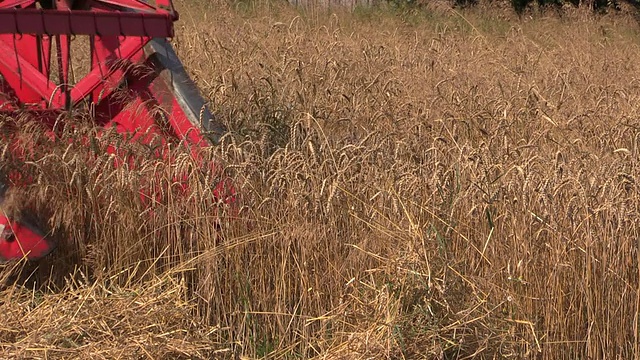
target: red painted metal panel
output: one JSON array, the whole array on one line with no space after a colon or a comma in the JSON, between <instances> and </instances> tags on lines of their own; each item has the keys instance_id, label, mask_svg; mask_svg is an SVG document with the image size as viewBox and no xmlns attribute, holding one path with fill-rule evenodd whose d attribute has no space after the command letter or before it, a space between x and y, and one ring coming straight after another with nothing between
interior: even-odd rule
<instances>
[{"instance_id":1,"label":"red painted metal panel","mask_svg":"<svg viewBox=\"0 0 640 360\"><path fill-rule=\"evenodd\" d=\"M31 6L35 4L35 0L8 0L0 2L0 8L7 8L21 7L25 8Z\"/></svg>"},{"instance_id":2,"label":"red painted metal panel","mask_svg":"<svg viewBox=\"0 0 640 360\"><path fill-rule=\"evenodd\" d=\"M67 95L68 90L71 85L69 82L69 63L71 47L71 40L69 35L56 35L57 49L58 71L59 78L58 80L60 93ZM66 108L71 108L72 104L71 102L67 102L66 96L62 100L65 104Z\"/></svg>"},{"instance_id":3,"label":"red painted metal panel","mask_svg":"<svg viewBox=\"0 0 640 360\"><path fill-rule=\"evenodd\" d=\"M3 228L0 232L0 261L4 262L11 259L19 259L25 257L32 259L37 259L46 256L55 248L55 244L51 243L37 227L26 223L12 221L2 214L0 217L0 228Z\"/></svg>"},{"instance_id":4,"label":"red painted metal panel","mask_svg":"<svg viewBox=\"0 0 640 360\"><path fill-rule=\"evenodd\" d=\"M121 42L119 47L114 50L105 60L93 64L93 69L71 89L71 100L73 105L87 96L106 81L113 83L115 81L108 81L117 71L122 69L122 66L127 64L118 64L121 66L114 66L114 61L118 59L130 59L143 48L150 39L137 37L130 37ZM109 92L113 89L106 89L104 90ZM109 94L102 93L101 96L105 96ZM119 72L119 78L123 74Z\"/></svg>"},{"instance_id":5,"label":"red painted metal panel","mask_svg":"<svg viewBox=\"0 0 640 360\"><path fill-rule=\"evenodd\" d=\"M205 147L210 145L202 136L200 129L194 127L180 106L175 96L171 91L165 82L160 79L152 83L149 89L157 100L169 114L169 122L175 135L179 138L187 140L194 145Z\"/></svg>"},{"instance_id":6,"label":"red painted metal panel","mask_svg":"<svg viewBox=\"0 0 640 360\"><path fill-rule=\"evenodd\" d=\"M46 99L55 107L62 106L54 92L57 86L47 78L35 67L14 50L14 46L8 44L0 38L0 53L4 54L0 58L0 70L5 80L14 90L22 103L39 102Z\"/></svg>"},{"instance_id":7,"label":"red painted metal panel","mask_svg":"<svg viewBox=\"0 0 640 360\"><path fill-rule=\"evenodd\" d=\"M98 38L94 36L90 36L91 62L91 68L94 69L99 63L107 63L108 59L114 55L120 45L120 38L115 36L111 37L102 37ZM121 69L117 69L111 76L107 77L104 73L100 72L100 76L105 78L103 83L98 86L92 91L91 100L94 104L98 104L102 102L102 100L108 97L112 89L116 88L118 84L124 77L124 71ZM131 59L135 61L138 59Z\"/></svg>"},{"instance_id":8,"label":"red painted metal panel","mask_svg":"<svg viewBox=\"0 0 640 360\"><path fill-rule=\"evenodd\" d=\"M147 3L142 1L132 0L93 0L94 3L100 3L113 5L128 8L134 10L145 12L156 11L155 7Z\"/></svg>"},{"instance_id":9,"label":"red painted metal panel","mask_svg":"<svg viewBox=\"0 0 640 360\"><path fill-rule=\"evenodd\" d=\"M0 9L0 34L5 34L82 35L119 36L119 35L157 37L174 37L173 23L175 19L168 14L126 12L115 12L80 10L65 11L59 10L24 9Z\"/></svg>"}]
</instances>

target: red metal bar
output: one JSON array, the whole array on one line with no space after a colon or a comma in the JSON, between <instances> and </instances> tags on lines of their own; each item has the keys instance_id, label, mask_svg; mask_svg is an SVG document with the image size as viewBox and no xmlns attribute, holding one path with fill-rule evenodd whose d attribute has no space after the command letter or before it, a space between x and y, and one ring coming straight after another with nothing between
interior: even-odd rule
<instances>
[{"instance_id":1,"label":"red metal bar","mask_svg":"<svg viewBox=\"0 0 640 360\"><path fill-rule=\"evenodd\" d=\"M147 3L141 1L133 0L93 0L94 3L100 3L118 6L127 8L138 11L147 12L151 11L153 12L157 11L155 7Z\"/></svg>"},{"instance_id":2,"label":"red metal bar","mask_svg":"<svg viewBox=\"0 0 640 360\"><path fill-rule=\"evenodd\" d=\"M58 65L59 84L60 92L66 95L69 87L70 86L69 79L70 54L71 40L69 35L56 35ZM65 95L65 100L64 98L66 108L71 108L72 104L68 102Z\"/></svg>"},{"instance_id":3,"label":"red metal bar","mask_svg":"<svg viewBox=\"0 0 640 360\"><path fill-rule=\"evenodd\" d=\"M145 46L150 39L146 38L128 38L123 41L118 49L117 54L112 54L106 61L102 61L93 64L93 69L71 89L71 104L75 104L83 99L107 80L109 82L114 82L109 80L114 74L119 77L117 71L122 67L113 66L112 62L116 59L130 59ZM109 91L113 89L105 89L105 91ZM108 94L102 93L103 97Z\"/></svg>"},{"instance_id":4,"label":"red metal bar","mask_svg":"<svg viewBox=\"0 0 640 360\"><path fill-rule=\"evenodd\" d=\"M174 37L173 23L175 19L169 14L125 12L115 12L80 10L65 11L60 10L24 9L0 9L0 34L29 34L52 35L74 35L125 36Z\"/></svg>"},{"instance_id":5,"label":"red metal bar","mask_svg":"<svg viewBox=\"0 0 640 360\"><path fill-rule=\"evenodd\" d=\"M21 77L21 69L15 67L22 62L27 62L33 64L32 60L34 60L32 56L35 53L27 50L36 46L36 37L31 35L25 35L18 40L14 36L8 35L0 35L0 41L3 41L5 45L13 51L11 52L3 51L3 55L0 59L0 72L2 73L5 83L14 90L13 95L23 103L38 103L43 99L34 88L24 81ZM23 56L18 57L18 54L23 54Z\"/></svg>"},{"instance_id":6,"label":"red metal bar","mask_svg":"<svg viewBox=\"0 0 640 360\"><path fill-rule=\"evenodd\" d=\"M58 46L58 54L60 70L60 86L51 81L41 72L15 52L12 48L0 39L0 52L5 55L0 57L0 71L11 87L18 92L18 96L21 102L40 102L45 101L52 108L62 109L66 108L63 94L67 88L68 78L68 36L61 36L62 40ZM114 84L122 77L122 64L113 64L113 61L120 59L130 59L144 47L150 39L146 38L128 38L122 42L120 47L106 59L94 64L93 69L81 80L70 89L70 107L81 101L99 87L105 83ZM100 97L107 97L113 89L105 88ZM20 89L25 89L26 93L21 93Z\"/></svg>"},{"instance_id":7,"label":"red metal bar","mask_svg":"<svg viewBox=\"0 0 640 360\"><path fill-rule=\"evenodd\" d=\"M51 61L51 50L52 42L50 36L36 35L37 42L36 43L36 48L39 54L38 57L38 69L47 79L50 75Z\"/></svg>"},{"instance_id":8,"label":"red metal bar","mask_svg":"<svg viewBox=\"0 0 640 360\"><path fill-rule=\"evenodd\" d=\"M120 46L120 41L119 37L101 37L97 40L95 36L89 36L91 53L91 69L95 69L98 64L107 62L108 60ZM91 95L91 102L95 104L99 103L109 95L110 89L114 89L122 79L124 75L124 73L121 68L108 77L105 73L100 72L99 76L105 78L104 83L94 89Z\"/></svg>"},{"instance_id":9,"label":"red metal bar","mask_svg":"<svg viewBox=\"0 0 640 360\"><path fill-rule=\"evenodd\" d=\"M35 4L35 0L8 0L0 2L0 8L5 8L5 9L17 7L21 7L25 8Z\"/></svg>"},{"instance_id":10,"label":"red metal bar","mask_svg":"<svg viewBox=\"0 0 640 360\"><path fill-rule=\"evenodd\" d=\"M19 99L23 102L30 102L35 100L34 93L42 100L46 100L51 103L54 107L61 107L62 105L57 97L53 96L57 86L47 78L30 63L21 56L10 46L0 39L0 52L3 56L0 56L0 69L4 78L20 97L20 90L24 89L29 92L24 94L25 98Z\"/></svg>"}]
</instances>

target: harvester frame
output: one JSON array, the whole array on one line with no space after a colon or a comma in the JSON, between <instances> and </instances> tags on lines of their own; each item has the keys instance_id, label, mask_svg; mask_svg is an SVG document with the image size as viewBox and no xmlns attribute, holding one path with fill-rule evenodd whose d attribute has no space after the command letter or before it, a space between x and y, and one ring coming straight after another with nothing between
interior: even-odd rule
<instances>
[{"instance_id":1,"label":"harvester frame","mask_svg":"<svg viewBox=\"0 0 640 360\"><path fill-rule=\"evenodd\" d=\"M55 129L75 111L89 112L96 125L126 135L128 140L165 145L170 142L179 141L189 144L193 156L197 157L200 149L218 143L225 130L213 117L198 89L184 68L168 39L174 37L174 23L179 18L171 0L0 0L0 114L11 116L26 112L31 114L48 129L50 136L56 137ZM12 219L0 211L0 260L23 258L34 260L51 253L55 246L38 227ZM90 65L86 74L73 79L72 54L82 45L89 50ZM0 183L0 210L6 188L20 184ZM123 90L129 95L124 102L121 94ZM84 42L74 39L80 36L85 38ZM110 147L109 152L117 152L116 147Z\"/></svg>"}]
</instances>

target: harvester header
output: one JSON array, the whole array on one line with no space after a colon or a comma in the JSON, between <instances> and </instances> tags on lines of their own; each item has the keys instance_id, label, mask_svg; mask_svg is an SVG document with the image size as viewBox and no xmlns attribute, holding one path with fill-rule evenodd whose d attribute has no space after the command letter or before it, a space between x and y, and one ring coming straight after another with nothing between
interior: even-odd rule
<instances>
[{"instance_id":1,"label":"harvester header","mask_svg":"<svg viewBox=\"0 0 640 360\"><path fill-rule=\"evenodd\" d=\"M167 38L174 37L174 22L179 19L171 0L140 1L135 0L0 0L0 114L10 117L26 112L48 129L52 137L56 136L54 129L77 114L90 115L96 126L114 129L130 140L160 146L179 141L188 144L195 157L203 147L217 144L225 128L215 121L198 89L189 76ZM20 256L35 259L47 254L54 244L41 245L48 239L32 234L40 234L39 229L9 218L0 211L0 224L4 225L0 235L0 259L12 259ZM3 243L17 243L22 251L3 252ZM29 235L20 236L19 229L29 230ZM114 146L109 151L118 152Z\"/></svg>"},{"instance_id":2,"label":"harvester header","mask_svg":"<svg viewBox=\"0 0 640 360\"><path fill-rule=\"evenodd\" d=\"M115 6L116 1L93 1L95 8L106 10L100 12L93 10L78 10L86 7L87 1L63 1L50 8L30 8L36 0L26 0L22 1L6 1L0 4L0 33L5 34L62 35L82 35L115 36L124 35L129 36L174 37L173 22L179 19L170 1L158 1L155 7L143 2L135 1L123 1L126 5ZM73 3L86 3L74 9ZM119 10L115 12L106 9Z\"/></svg>"}]
</instances>

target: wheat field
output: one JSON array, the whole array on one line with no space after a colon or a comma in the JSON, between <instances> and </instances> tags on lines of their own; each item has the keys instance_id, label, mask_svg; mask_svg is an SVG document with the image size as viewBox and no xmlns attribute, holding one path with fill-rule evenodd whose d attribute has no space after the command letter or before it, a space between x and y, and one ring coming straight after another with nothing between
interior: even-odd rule
<instances>
[{"instance_id":1,"label":"wheat field","mask_svg":"<svg viewBox=\"0 0 640 360\"><path fill-rule=\"evenodd\" d=\"M135 168L114 168L99 139L91 148L75 140L80 130L92 135L92 127L66 131L54 142L24 118L16 135L31 144L28 162L19 162L3 146L2 165L31 175L38 181L18 191L20 211L42 214L59 249L40 263L12 263L1 265L0 357L10 359L208 359L220 358L335 359L631 359L640 357L640 261L638 232L640 163L640 29L632 16L618 14L593 15L581 10L517 16L480 9L463 10L434 5L422 10L298 10L271 3L181 2L175 48L229 133L205 154L218 168L202 173L186 152L176 147L170 161L158 161L133 144L125 146L139 160ZM232 179L239 195L234 208L213 203L212 187L223 175ZM161 191L161 202L141 203L137 190L150 185ZM189 175L190 192L182 195L171 181L177 173Z\"/></svg>"}]
</instances>

